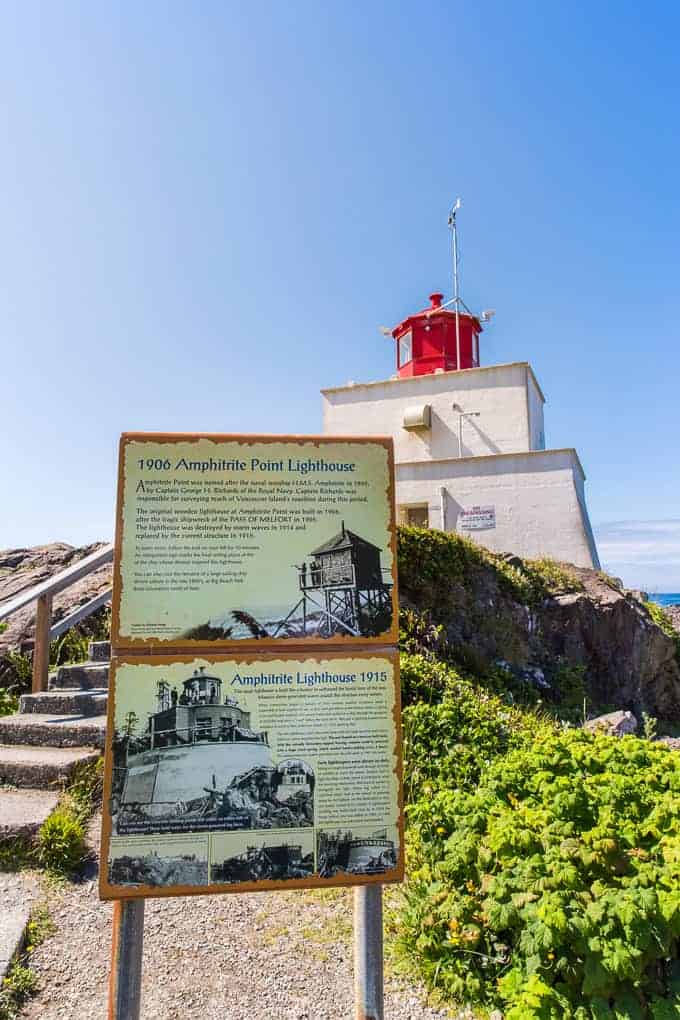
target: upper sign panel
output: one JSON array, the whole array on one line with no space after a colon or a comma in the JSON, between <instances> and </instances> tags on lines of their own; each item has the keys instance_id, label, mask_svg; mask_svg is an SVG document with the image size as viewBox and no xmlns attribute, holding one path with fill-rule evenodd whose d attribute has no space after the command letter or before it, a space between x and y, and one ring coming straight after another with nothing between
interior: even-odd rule
<instances>
[{"instance_id":1,"label":"upper sign panel","mask_svg":"<svg viewBox=\"0 0 680 1020\"><path fill-rule=\"evenodd\" d=\"M112 634L116 649L321 645L392 644L398 639L392 440L384 439L126 433L120 446Z\"/></svg>"}]
</instances>

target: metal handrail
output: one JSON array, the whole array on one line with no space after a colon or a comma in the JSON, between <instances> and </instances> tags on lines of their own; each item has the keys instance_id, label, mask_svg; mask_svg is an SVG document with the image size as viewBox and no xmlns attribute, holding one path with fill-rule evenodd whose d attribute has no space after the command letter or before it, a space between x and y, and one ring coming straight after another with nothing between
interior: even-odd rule
<instances>
[{"instance_id":1,"label":"metal handrail","mask_svg":"<svg viewBox=\"0 0 680 1020\"><path fill-rule=\"evenodd\" d=\"M53 596L113 560L114 546L110 544L85 557L54 576L27 589L0 605L0 620L5 619L36 600L35 632L32 669L32 692L38 693L47 689L49 662L49 642L105 604L112 597L110 588L77 608L51 627L52 601Z\"/></svg>"},{"instance_id":2,"label":"metal handrail","mask_svg":"<svg viewBox=\"0 0 680 1020\"><path fill-rule=\"evenodd\" d=\"M0 605L0 621L44 595L53 595L69 587L74 583L103 565L113 560L114 545L110 544L98 550L45 581L39 583Z\"/></svg>"}]
</instances>

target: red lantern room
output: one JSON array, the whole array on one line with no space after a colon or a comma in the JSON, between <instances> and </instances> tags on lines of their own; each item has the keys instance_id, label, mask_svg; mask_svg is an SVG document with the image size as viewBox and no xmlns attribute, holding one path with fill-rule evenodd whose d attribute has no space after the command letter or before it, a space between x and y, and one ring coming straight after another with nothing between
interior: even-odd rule
<instances>
[{"instance_id":1,"label":"red lantern room","mask_svg":"<svg viewBox=\"0 0 680 1020\"><path fill-rule=\"evenodd\" d=\"M442 371L474 368L479 366L479 335L482 331L480 320L468 312L456 312L442 306L442 293L433 293L430 297L430 307L404 319L391 333L396 342L398 375L402 377L417 376Z\"/></svg>"}]
</instances>

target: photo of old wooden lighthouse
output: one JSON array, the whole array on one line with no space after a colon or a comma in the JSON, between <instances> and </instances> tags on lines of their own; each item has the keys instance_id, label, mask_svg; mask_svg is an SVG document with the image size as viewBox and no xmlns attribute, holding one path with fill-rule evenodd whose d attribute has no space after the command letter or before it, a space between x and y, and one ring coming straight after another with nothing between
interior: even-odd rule
<instances>
[{"instance_id":1,"label":"photo of old wooden lighthouse","mask_svg":"<svg viewBox=\"0 0 680 1020\"><path fill-rule=\"evenodd\" d=\"M284 828L310 826L313 821L314 772L304 761L288 759L278 764L273 761L267 731L252 729L250 713L228 694L222 695L222 679L200 666L178 688L161 679L156 686L156 709L149 714L145 729L135 713L129 713L115 735L111 811L114 834L125 835L195 831Z\"/></svg>"},{"instance_id":2,"label":"photo of old wooden lighthouse","mask_svg":"<svg viewBox=\"0 0 680 1020\"><path fill-rule=\"evenodd\" d=\"M185 631L181 636L192 640L292 638L375 637L388 631L392 623L392 596L393 588L391 570L382 566L381 557L382 549L346 526L343 520L339 531L312 549L308 549L300 562L291 566L291 598L288 604L259 617L247 607L233 608L202 624Z\"/></svg>"},{"instance_id":3,"label":"photo of old wooden lighthouse","mask_svg":"<svg viewBox=\"0 0 680 1020\"><path fill-rule=\"evenodd\" d=\"M310 559L297 567L300 597L288 614L273 630L273 637L317 634L323 637L334 635L373 636L389 629L392 614L391 577L386 577L381 564L381 549L346 527L343 521L339 532L310 552Z\"/></svg>"}]
</instances>

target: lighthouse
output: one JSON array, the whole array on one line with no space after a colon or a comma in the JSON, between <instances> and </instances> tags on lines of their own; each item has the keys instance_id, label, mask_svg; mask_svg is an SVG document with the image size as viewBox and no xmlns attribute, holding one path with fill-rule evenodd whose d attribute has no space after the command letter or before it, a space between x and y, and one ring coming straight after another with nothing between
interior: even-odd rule
<instances>
[{"instance_id":1,"label":"lighthouse","mask_svg":"<svg viewBox=\"0 0 680 1020\"><path fill-rule=\"evenodd\" d=\"M429 304L384 332L394 343L394 369L389 378L322 389L324 433L332 435L391 435L394 440L397 511L401 523L458 532L494 551L512 553L529 559L547 556L586 567L600 567L586 502L584 470L575 448L546 449L544 418L545 396L528 361L485 365L481 362L482 333L493 312L473 314L458 294L457 202L449 219L453 239L454 297L446 303L438 290L429 295Z\"/></svg>"}]
</instances>

